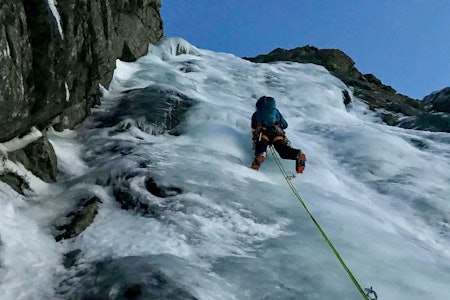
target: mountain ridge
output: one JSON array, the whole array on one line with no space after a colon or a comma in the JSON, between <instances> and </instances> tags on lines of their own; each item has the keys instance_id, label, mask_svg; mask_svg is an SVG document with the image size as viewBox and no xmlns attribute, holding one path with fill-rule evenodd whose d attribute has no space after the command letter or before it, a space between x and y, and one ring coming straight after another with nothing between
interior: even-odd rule
<instances>
[{"instance_id":1,"label":"mountain ridge","mask_svg":"<svg viewBox=\"0 0 450 300\"><path fill-rule=\"evenodd\" d=\"M392 87L384 84L373 73L363 74L356 68L355 63L352 58L339 49L321 49L308 45L301 47L297 47L289 50L277 48L267 54L261 54L254 57L243 57L243 59L258 63L269 63L279 61L292 61L302 63L311 63L324 66L329 72L340 79L352 89L354 95L368 104L371 110L376 111L387 125L398 126L410 129L450 132L450 116L448 112L431 110L427 109L423 102L399 93ZM438 109L444 106L449 107L450 97L447 97L445 101L440 97L436 97L432 99L439 98L442 104L433 106ZM427 101L433 101L429 95L423 99L430 99ZM445 90L445 87L442 91L432 92L438 94ZM429 103L428 107L434 105Z\"/></svg>"}]
</instances>

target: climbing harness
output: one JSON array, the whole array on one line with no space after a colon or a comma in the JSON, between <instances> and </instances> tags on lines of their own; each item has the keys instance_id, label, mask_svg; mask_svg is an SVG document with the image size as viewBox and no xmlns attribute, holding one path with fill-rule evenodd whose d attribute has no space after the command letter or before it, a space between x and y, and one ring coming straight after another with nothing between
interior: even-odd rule
<instances>
[{"instance_id":1,"label":"climbing harness","mask_svg":"<svg viewBox=\"0 0 450 300\"><path fill-rule=\"evenodd\" d=\"M294 175L288 175L279 158L273 146L271 144L270 149L273 157L286 181L290 187L292 191L304 208L320 232L346 272L354 284L365 300L377 300L377 295L371 286L370 289L366 288L365 291L358 282L350 270L347 266L338 252L322 228L310 211L300 195L293 184L291 179L295 177Z\"/></svg>"}]
</instances>

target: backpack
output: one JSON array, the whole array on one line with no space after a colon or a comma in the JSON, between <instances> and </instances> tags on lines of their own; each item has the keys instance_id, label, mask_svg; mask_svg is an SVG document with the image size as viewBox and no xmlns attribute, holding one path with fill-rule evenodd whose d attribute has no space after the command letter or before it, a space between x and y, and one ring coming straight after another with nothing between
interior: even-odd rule
<instances>
[{"instance_id":1,"label":"backpack","mask_svg":"<svg viewBox=\"0 0 450 300\"><path fill-rule=\"evenodd\" d=\"M262 96L264 97L259 98L256 104L256 120L258 124L261 124L269 127L274 125L275 123L280 122L280 115L277 109L276 108L275 99L272 97Z\"/></svg>"}]
</instances>

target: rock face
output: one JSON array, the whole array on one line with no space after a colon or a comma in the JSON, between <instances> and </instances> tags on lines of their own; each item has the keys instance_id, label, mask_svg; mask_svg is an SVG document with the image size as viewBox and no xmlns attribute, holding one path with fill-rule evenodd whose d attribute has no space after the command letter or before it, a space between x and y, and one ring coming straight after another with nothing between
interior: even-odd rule
<instances>
[{"instance_id":1,"label":"rock face","mask_svg":"<svg viewBox=\"0 0 450 300\"><path fill-rule=\"evenodd\" d=\"M23 177L18 174L17 173L10 170L3 170L0 174L0 181L4 182L14 189L17 193L24 195L26 190L30 190L30 187L27 180Z\"/></svg>"},{"instance_id":2,"label":"rock face","mask_svg":"<svg viewBox=\"0 0 450 300\"><path fill-rule=\"evenodd\" d=\"M369 105L370 109L378 112L385 123L408 128L437 131L449 131L448 119L444 120L435 114L431 114L430 110L425 109L424 104L428 106L433 102L432 106L434 110L444 112L450 110L448 102L450 92L445 89L438 94L433 94L426 97L424 102L399 94L390 86L384 85L374 74L363 74L358 71L353 60L343 52L337 49L320 49L310 46L306 46L287 50L279 48L265 55L259 55L253 58L244 58L252 62L265 63L279 61L293 61L303 63L312 63L324 66L331 73L352 88L355 96L361 99Z\"/></svg>"},{"instance_id":3,"label":"rock face","mask_svg":"<svg viewBox=\"0 0 450 300\"><path fill-rule=\"evenodd\" d=\"M56 236L54 240L59 241L65 239L69 239L77 236L93 223L95 217L98 211L98 206L101 201L96 195L87 199L81 200L78 209L69 213L66 217L68 218L68 222L65 224L56 228L62 232Z\"/></svg>"},{"instance_id":4,"label":"rock face","mask_svg":"<svg viewBox=\"0 0 450 300\"><path fill-rule=\"evenodd\" d=\"M431 131L437 131L450 132L450 87L448 87L424 97L423 102L427 113L417 116L406 118L401 122L401 126L409 128L420 129Z\"/></svg>"},{"instance_id":5,"label":"rock face","mask_svg":"<svg viewBox=\"0 0 450 300\"><path fill-rule=\"evenodd\" d=\"M439 91L433 93L427 96L423 99L425 106L425 108L429 111L433 112L437 112L450 113L450 87L447 87Z\"/></svg>"},{"instance_id":6,"label":"rock face","mask_svg":"<svg viewBox=\"0 0 450 300\"><path fill-rule=\"evenodd\" d=\"M17 161L23 164L25 168L41 179L46 182L53 182L56 180L57 172L57 158L55 153L51 145L45 136L40 138L34 142L23 148L9 153L8 158L14 161Z\"/></svg>"},{"instance_id":7,"label":"rock face","mask_svg":"<svg viewBox=\"0 0 450 300\"><path fill-rule=\"evenodd\" d=\"M112 76L117 58L126 61L131 61L146 53L148 44L157 42L162 37L162 22L159 11L161 5L160 0L94 0L90 1L80 0L58 1L57 7L50 7L47 0L29 0L25 1L5 0L0 5L0 95L0 143L27 132L32 125L42 129L53 123L59 129L70 128L81 122L89 113L91 108L98 100L98 84L107 85Z\"/></svg>"},{"instance_id":8,"label":"rock face","mask_svg":"<svg viewBox=\"0 0 450 300\"><path fill-rule=\"evenodd\" d=\"M160 0L76 0L58 1L56 6L48 4L57 1L39 0L18 1L14 0L2 0L0 7L0 143L26 134L33 126L43 131L51 124L56 130L71 129L80 123L90 114L91 108L99 102L99 84L107 85L111 79L118 58L124 61L133 61L147 52L148 44L157 42L162 36L162 21L159 11L161 4ZM8 158L20 162L44 181L50 182L56 179L56 158L51 144L45 138L16 153L8 153Z\"/></svg>"}]
</instances>

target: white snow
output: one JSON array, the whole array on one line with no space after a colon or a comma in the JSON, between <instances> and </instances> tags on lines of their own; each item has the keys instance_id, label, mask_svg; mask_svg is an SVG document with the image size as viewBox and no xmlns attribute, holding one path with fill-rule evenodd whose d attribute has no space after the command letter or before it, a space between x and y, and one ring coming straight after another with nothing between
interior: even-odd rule
<instances>
[{"instance_id":1,"label":"white snow","mask_svg":"<svg viewBox=\"0 0 450 300\"><path fill-rule=\"evenodd\" d=\"M61 23L61 19L58 11L56 7L57 3L57 1L55 0L48 0L48 4L51 11L57 23L59 34L60 32L61 39L64 39L62 27Z\"/></svg>"},{"instance_id":2,"label":"white snow","mask_svg":"<svg viewBox=\"0 0 450 300\"><path fill-rule=\"evenodd\" d=\"M35 179L36 193L31 202L0 182L0 277L0 295L11 295L20 288L19 300L35 294L38 299L51 298L52 278L70 276L70 272L61 270L60 253L76 249L82 249L81 264L109 258L133 255L146 256L166 273L185 285L198 299L362 299L360 295L287 185L270 154L258 173L249 167L253 157L250 130L250 119L257 98L263 95L275 96L279 109L289 123L287 134L293 145L302 149L308 155L305 173L293 179L293 183L362 286L374 288L380 299L449 299L450 266L449 203L450 184L450 134L407 130L381 124L379 118L357 99L349 112L342 103L342 91L346 86L320 66L285 62L270 64L254 64L229 54L199 49L180 39L165 38L159 45L149 46L149 54L134 63L117 62L114 78L104 96L102 107L76 131L50 132L49 136L59 158L60 182L44 186ZM180 136L152 135L139 129L133 121L129 129L117 126L98 126L98 117L115 109L123 91L147 86L183 94L197 101L187 115L187 131ZM103 202L94 223L77 238L61 243L53 242L49 231L53 220L64 213L76 199L89 194L99 195ZM136 175L128 182L133 196L158 209L153 217L120 209L113 197L111 185L124 183L128 174ZM147 192L144 182L146 177L154 177L160 184L182 188L183 194L160 199ZM294 171L294 161L282 161L289 173ZM178 43L187 50L187 54L175 55Z\"/></svg>"},{"instance_id":3,"label":"white snow","mask_svg":"<svg viewBox=\"0 0 450 300\"><path fill-rule=\"evenodd\" d=\"M10 152L15 151L21 149L25 147L29 144L33 142L42 137L42 133L37 129L33 126L30 130L30 133L22 137L17 137L10 140L6 142L0 143L0 152Z\"/></svg>"},{"instance_id":4,"label":"white snow","mask_svg":"<svg viewBox=\"0 0 450 300\"><path fill-rule=\"evenodd\" d=\"M0 205L2 208L0 211L0 236L1 240L0 253L1 260L0 293L0 299L50 299L53 295L52 287L54 286L55 280L53 276L56 270L61 268L60 254L57 249L58 247L45 229L33 219L23 214L23 209L27 206L21 198L16 196L13 192L6 188L6 184L0 182Z\"/></svg>"},{"instance_id":5,"label":"white snow","mask_svg":"<svg viewBox=\"0 0 450 300\"><path fill-rule=\"evenodd\" d=\"M7 49L3 50L3 55L6 56L10 56L10 50L9 45L10 44L6 43L6 48Z\"/></svg>"},{"instance_id":6,"label":"white snow","mask_svg":"<svg viewBox=\"0 0 450 300\"><path fill-rule=\"evenodd\" d=\"M70 93L67 82L65 82L66 99L66 102L69 102L70 97Z\"/></svg>"}]
</instances>

